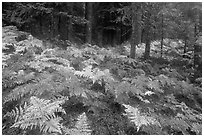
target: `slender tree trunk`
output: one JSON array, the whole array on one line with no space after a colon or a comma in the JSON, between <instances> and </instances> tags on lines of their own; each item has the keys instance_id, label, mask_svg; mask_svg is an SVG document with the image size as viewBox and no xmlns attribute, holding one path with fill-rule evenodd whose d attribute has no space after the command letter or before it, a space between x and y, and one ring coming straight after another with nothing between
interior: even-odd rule
<instances>
[{"instance_id":1,"label":"slender tree trunk","mask_svg":"<svg viewBox=\"0 0 204 137\"><path fill-rule=\"evenodd\" d=\"M52 13L51 16L50 19L51 17L50 24L50 34L49 34L52 39L54 36L54 18Z\"/></svg>"},{"instance_id":2,"label":"slender tree trunk","mask_svg":"<svg viewBox=\"0 0 204 137\"><path fill-rule=\"evenodd\" d=\"M43 37L43 27L42 18L44 17L40 16L39 17L39 32L37 32L37 34L40 33L40 36ZM36 24L32 24L35 26L36 26ZM35 30L34 31L36 34ZM30 33L33 34L35 33ZM35 28L35 27L34 26L34 28Z\"/></svg>"},{"instance_id":3,"label":"slender tree trunk","mask_svg":"<svg viewBox=\"0 0 204 137\"><path fill-rule=\"evenodd\" d=\"M86 37L87 43L91 44L92 42L92 4L93 3L90 2L86 3L86 18L88 21L87 26L87 30Z\"/></svg>"},{"instance_id":4,"label":"slender tree trunk","mask_svg":"<svg viewBox=\"0 0 204 137\"><path fill-rule=\"evenodd\" d=\"M103 29L102 28L100 29L99 30L97 34L98 36L98 41L99 47L102 47L103 45Z\"/></svg>"},{"instance_id":5,"label":"slender tree trunk","mask_svg":"<svg viewBox=\"0 0 204 137\"><path fill-rule=\"evenodd\" d=\"M145 59L148 59L150 56L150 47L151 41L149 36L147 36L146 39L145 53L145 54L144 58L145 56Z\"/></svg>"},{"instance_id":6,"label":"slender tree trunk","mask_svg":"<svg viewBox=\"0 0 204 137\"><path fill-rule=\"evenodd\" d=\"M151 14L150 12L152 11L148 11L147 16L146 24L145 27L146 25L145 30L146 30L145 33L146 33L145 38L146 45L145 48L145 54L144 55L145 59L148 59L150 56L150 48L151 38L150 34L151 36L150 32L151 26L150 20Z\"/></svg>"},{"instance_id":7,"label":"slender tree trunk","mask_svg":"<svg viewBox=\"0 0 204 137\"><path fill-rule=\"evenodd\" d=\"M199 77L200 77L199 71L201 71L200 73L202 73L202 67L202 63L199 62L200 58L199 56L199 52L201 52L201 50L197 42L199 35L199 30L200 32L199 25L200 20L199 15L197 10L196 17L194 27L194 66L195 70L194 75L194 79L195 79Z\"/></svg>"},{"instance_id":8,"label":"slender tree trunk","mask_svg":"<svg viewBox=\"0 0 204 137\"><path fill-rule=\"evenodd\" d=\"M162 30L161 35L161 57L162 59L163 51L163 46L164 32L163 27L164 23L163 25L164 21L164 18L162 13L162 20L161 24L162 22L161 28L162 26L161 30L162 28L161 32Z\"/></svg>"},{"instance_id":9,"label":"slender tree trunk","mask_svg":"<svg viewBox=\"0 0 204 137\"><path fill-rule=\"evenodd\" d=\"M198 67L199 69L199 54L198 56L199 50L199 46L196 41L197 39L197 34L198 30L197 32L198 27L196 22L195 21L194 32L194 40L195 38L194 47L194 80L199 77L198 69L199 71Z\"/></svg>"},{"instance_id":10,"label":"slender tree trunk","mask_svg":"<svg viewBox=\"0 0 204 137\"><path fill-rule=\"evenodd\" d=\"M60 26L61 22L61 15L58 15L58 21L57 28L59 37L61 34L61 24Z\"/></svg>"},{"instance_id":11,"label":"slender tree trunk","mask_svg":"<svg viewBox=\"0 0 204 137\"><path fill-rule=\"evenodd\" d=\"M121 44L121 27L120 27L116 29L116 38L115 41L116 39L115 44L117 45Z\"/></svg>"},{"instance_id":12,"label":"slender tree trunk","mask_svg":"<svg viewBox=\"0 0 204 137\"><path fill-rule=\"evenodd\" d=\"M51 37L52 39L52 32L53 26L52 28L53 24L52 19L53 21L52 17L52 13L48 18L47 23L48 21L48 28L46 32L46 35L50 41Z\"/></svg>"},{"instance_id":13,"label":"slender tree trunk","mask_svg":"<svg viewBox=\"0 0 204 137\"><path fill-rule=\"evenodd\" d=\"M138 45L140 43L141 37L141 29L140 25L141 21L141 8L140 3L137 3L133 2L131 6L132 10L132 31L131 42L131 46L130 57L134 59L135 59L135 55L136 45Z\"/></svg>"},{"instance_id":14,"label":"slender tree trunk","mask_svg":"<svg viewBox=\"0 0 204 137\"><path fill-rule=\"evenodd\" d=\"M199 49L197 43L196 44L198 30L197 23L195 23L194 30L194 40L195 38L194 47L194 68L195 66L195 69L198 64L198 60L199 58L197 54L199 51Z\"/></svg>"},{"instance_id":15,"label":"slender tree trunk","mask_svg":"<svg viewBox=\"0 0 204 137\"><path fill-rule=\"evenodd\" d=\"M157 38L156 32L157 30L156 26L154 24L153 29L153 40L156 40ZM154 14L154 22L157 22L156 16Z\"/></svg>"},{"instance_id":16,"label":"slender tree trunk","mask_svg":"<svg viewBox=\"0 0 204 137\"><path fill-rule=\"evenodd\" d=\"M187 38L185 38L184 43L184 55L187 51Z\"/></svg>"},{"instance_id":17,"label":"slender tree trunk","mask_svg":"<svg viewBox=\"0 0 204 137\"><path fill-rule=\"evenodd\" d=\"M72 41L72 22L73 14L72 16L73 12L73 4L75 4L71 2L70 4L69 2L69 4L71 15L69 19L68 26L68 40Z\"/></svg>"}]
</instances>

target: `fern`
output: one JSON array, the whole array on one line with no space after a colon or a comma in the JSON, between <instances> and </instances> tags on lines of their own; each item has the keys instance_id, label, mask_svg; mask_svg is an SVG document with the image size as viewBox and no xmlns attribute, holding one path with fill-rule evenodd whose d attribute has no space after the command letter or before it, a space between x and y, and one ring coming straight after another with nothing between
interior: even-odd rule
<instances>
[{"instance_id":1,"label":"fern","mask_svg":"<svg viewBox=\"0 0 204 137\"><path fill-rule=\"evenodd\" d=\"M11 126L14 127L18 127L25 130L26 129L30 128L31 129L38 126L40 129L40 131L47 133L48 131L49 133L56 132L61 133L61 124L59 123L61 119L60 117L56 116L55 112L60 112L65 114L66 113L60 105L64 103L64 101L58 101L52 102L49 100L40 99L36 97L32 96L30 99L30 105L27 105L29 106L23 108L21 107L15 111L13 111L16 118L15 123Z\"/></svg>"},{"instance_id":2,"label":"fern","mask_svg":"<svg viewBox=\"0 0 204 137\"><path fill-rule=\"evenodd\" d=\"M69 88L70 94L73 94L78 95L77 92L80 91L80 92L82 91L79 84L80 84L76 76L70 74L68 73L72 73L68 70L67 71L59 73L52 73L54 74L47 73L45 72L35 78L32 83L30 83L23 85L17 87L10 92L3 100L4 103L9 101L16 100L17 100L27 95L29 95L40 96L46 92L47 92L47 96L49 97L49 93L50 94L58 92L59 93Z\"/></svg>"},{"instance_id":3,"label":"fern","mask_svg":"<svg viewBox=\"0 0 204 137\"><path fill-rule=\"evenodd\" d=\"M90 66L92 65L88 66L81 71L77 71L73 74L80 76L80 77L91 78L93 77L92 66Z\"/></svg>"},{"instance_id":4,"label":"fern","mask_svg":"<svg viewBox=\"0 0 204 137\"><path fill-rule=\"evenodd\" d=\"M193 123L191 129L193 131L197 133L197 135L201 135L202 133L202 124L200 123Z\"/></svg>"},{"instance_id":5,"label":"fern","mask_svg":"<svg viewBox=\"0 0 204 137\"><path fill-rule=\"evenodd\" d=\"M23 69L22 71L21 69L19 72L18 70L18 75L14 78L14 82L18 84L22 84L33 80L35 79L35 72L27 73L29 74L24 73Z\"/></svg>"},{"instance_id":6,"label":"fern","mask_svg":"<svg viewBox=\"0 0 204 137\"><path fill-rule=\"evenodd\" d=\"M74 127L72 128L64 128L64 130L65 134L72 135L91 135L92 130L91 130L88 122L87 117L85 113L86 112L82 113L82 114L78 116L77 121Z\"/></svg>"},{"instance_id":7,"label":"fern","mask_svg":"<svg viewBox=\"0 0 204 137\"><path fill-rule=\"evenodd\" d=\"M90 59L83 61L83 64L86 66L95 65L99 65L99 63L98 63L94 60L92 59L94 58L90 58Z\"/></svg>"},{"instance_id":8,"label":"fern","mask_svg":"<svg viewBox=\"0 0 204 137\"><path fill-rule=\"evenodd\" d=\"M131 58L123 57L118 58L123 62L127 63L129 65L133 65L131 66L136 67L136 60Z\"/></svg>"},{"instance_id":9,"label":"fern","mask_svg":"<svg viewBox=\"0 0 204 137\"><path fill-rule=\"evenodd\" d=\"M175 81L177 81L173 78L170 78L162 74L156 77L156 79L160 81L161 85L161 86L165 87L166 86L175 86L176 85Z\"/></svg>"},{"instance_id":10,"label":"fern","mask_svg":"<svg viewBox=\"0 0 204 137\"><path fill-rule=\"evenodd\" d=\"M67 67L67 69L75 70L74 69L73 67L70 67L70 61L67 60L60 57L50 56L52 57L46 57L48 56L43 54L41 55L36 56L34 61L31 61L25 64L27 65L31 68L33 68L37 70L38 72L42 72L43 71L47 68L51 68L55 70L56 70L60 67Z\"/></svg>"},{"instance_id":11,"label":"fern","mask_svg":"<svg viewBox=\"0 0 204 137\"><path fill-rule=\"evenodd\" d=\"M97 53L98 52L94 49L90 47L87 47L83 49L83 54L86 55L96 55Z\"/></svg>"},{"instance_id":12,"label":"fern","mask_svg":"<svg viewBox=\"0 0 204 137\"><path fill-rule=\"evenodd\" d=\"M2 67L3 69L8 66L7 64L7 60L10 58L11 54L8 54L2 53Z\"/></svg>"},{"instance_id":13,"label":"fern","mask_svg":"<svg viewBox=\"0 0 204 137\"><path fill-rule=\"evenodd\" d=\"M62 104L70 98L78 101L88 108L88 112L97 111L97 115L102 116L98 112L99 108L103 110L112 110L112 104L122 105L125 110L124 114L130 121L124 122L124 127L130 122L134 124L138 131L144 131L149 134L175 134L182 131L182 134L189 134L189 130L197 134L201 134L202 126L202 117L199 110L195 109L178 97L178 95L184 96L188 99L192 99L194 94L201 95L201 89L184 81L180 81L181 77L175 69L172 73L168 70L163 70L164 74L160 73L160 69L157 64L152 67L150 63L145 63L138 60L128 58L115 52L113 47L109 49L87 46L80 49L72 46L67 48L67 50L51 49L47 49L38 53L36 48L42 45L42 41L30 41L31 39L18 42L18 45L14 44L15 52L11 54L7 54L3 53L3 71L2 76L3 84L3 105L5 112L10 102L12 104L14 100L19 103L26 102L22 105L17 104L15 108L4 116L14 116L14 123L11 127L16 127L24 130L38 128L41 132L46 133L90 135L92 131L87 118L86 113L82 113L77 119L73 127L66 127L61 124L62 118L57 114L65 113ZM9 50L7 40L5 40L3 46L4 51ZM148 74L162 74L156 77ZM107 127L112 129L112 123ZM94 86L97 86L96 90Z\"/></svg>"},{"instance_id":14,"label":"fern","mask_svg":"<svg viewBox=\"0 0 204 137\"><path fill-rule=\"evenodd\" d=\"M174 130L178 132L179 131L180 131L184 134L188 134L186 130L190 127L183 119L173 118L161 117L159 120L159 121L161 124L163 128L168 127L169 127ZM167 133L170 134L175 134L173 133ZM170 132L172 131L168 131L166 132Z\"/></svg>"},{"instance_id":15,"label":"fern","mask_svg":"<svg viewBox=\"0 0 204 137\"><path fill-rule=\"evenodd\" d=\"M82 52L84 52L78 49L73 47L70 47L66 49L69 51L70 51L70 55L74 57L83 57L83 56Z\"/></svg>"},{"instance_id":16,"label":"fern","mask_svg":"<svg viewBox=\"0 0 204 137\"><path fill-rule=\"evenodd\" d=\"M140 76L134 79L128 78L123 78L123 81L121 82L112 80L106 81L106 88L108 92L112 94L115 98L115 99L121 103L125 103L122 101L127 101L132 97L136 97L141 101L145 103L150 103L150 102L142 97L146 96L148 94L155 94L155 93L150 91L145 87L147 87L148 79L149 78L142 76Z\"/></svg>"},{"instance_id":17,"label":"fern","mask_svg":"<svg viewBox=\"0 0 204 137\"><path fill-rule=\"evenodd\" d=\"M126 113L124 114L127 115L131 122L132 122L136 125L137 129L138 132L139 130L141 127L141 126L146 125L144 126L153 125L160 125L158 121L153 117L149 116L145 114L141 114L140 110L137 108L135 108L131 106L123 104L123 105L126 109L125 110Z\"/></svg>"},{"instance_id":18,"label":"fern","mask_svg":"<svg viewBox=\"0 0 204 137\"><path fill-rule=\"evenodd\" d=\"M99 70L101 69L95 68L93 69L91 65L88 66L81 71L75 71L75 73L73 74L80 76L80 77L84 77L90 79L93 83L94 84L96 82L100 82L98 83L102 84L102 80L105 80L103 79L107 80L109 79L114 80L114 79L111 75L108 69L107 69L103 71Z\"/></svg>"},{"instance_id":19,"label":"fern","mask_svg":"<svg viewBox=\"0 0 204 137\"><path fill-rule=\"evenodd\" d=\"M54 133L52 132L57 133L63 134L62 133L61 129L62 125L60 123L60 121L64 120L60 117L54 117L52 118L47 121L44 122L46 123L41 124L40 122L40 131L44 133Z\"/></svg>"},{"instance_id":20,"label":"fern","mask_svg":"<svg viewBox=\"0 0 204 137\"><path fill-rule=\"evenodd\" d=\"M158 80L154 80L149 82L148 82L147 86L149 87L147 88L151 88L149 89L156 91L154 92L163 93L165 92L161 89L160 84Z\"/></svg>"}]
</instances>

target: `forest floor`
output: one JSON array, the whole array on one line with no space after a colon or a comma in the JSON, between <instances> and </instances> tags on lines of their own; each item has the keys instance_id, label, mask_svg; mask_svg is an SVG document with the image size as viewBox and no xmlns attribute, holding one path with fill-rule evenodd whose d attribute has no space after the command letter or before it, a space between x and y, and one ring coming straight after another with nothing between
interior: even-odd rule
<instances>
[{"instance_id":1,"label":"forest floor","mask_svg":"<svg viewBox=\"0 0 204 137\"><path fill-rule=\"evenodd\" d=\"M131 59L127 57L130 52L130 45L128 42L116 47L103 48L90 44L79 45L72 43L65 50L61 42L49 43L48 47L44 47L43 42L24 32L18 31L16 27L12 26L3 27L2 72L2 115L3 113L2 130L3 134L69 134L73 135L78 134L111 135L156 134L202 134L202 87L201 78L193 79L194 70L192 64L193 53L189 51L187 57L183 59L183 42L176 40L164 39L163 58L160 57L160 45L158 40L151 43L151 56L147 61L143 57L145 44L140 44L136 49L136 59Z\"/></svg>"}]
</instances>

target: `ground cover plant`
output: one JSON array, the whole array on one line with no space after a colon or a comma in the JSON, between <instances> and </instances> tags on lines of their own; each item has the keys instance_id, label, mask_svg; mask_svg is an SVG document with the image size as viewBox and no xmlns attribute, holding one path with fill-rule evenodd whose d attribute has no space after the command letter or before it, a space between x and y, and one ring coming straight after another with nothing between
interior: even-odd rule
<instances>
[{"instance_id":1,"label":"ground cover plant","mask_svg":"<svg viewBox=\"0 0 204 137\"><path fill-rule=\"evenodd\" d=\"M196 83L190 82L190 71L191 73L190 60L184 59L180 60L179 50L176 50L175 54L170 54L173 52L172 43L164 47L164 58L159 58L157 52L161 48L152 42L155 47L151 49L152 57L146 60L142 56L144 45L140 44L136 51L137 59L128 58L130 48L130 44L126 43L122 47L103 48L96 45L86 44L80 46L72 43L65 49L55 45L51 45L44 46L42 41L29 34L20 31L14 26L3 26L2 69L2 134L7 135L15 134L22 135L34 135L38 134L51 135L126 135L146 134L151 135L157 134L170 135L180 134L191 135L198 135L202 134L202 93L201 84L198 78ZM24 39L18 40L21 35L25 35ZM176 44L178 43L170 39L166 39ZM183 65L180 63L185 63L185 70Z\"/></svg>"}]
</instances>

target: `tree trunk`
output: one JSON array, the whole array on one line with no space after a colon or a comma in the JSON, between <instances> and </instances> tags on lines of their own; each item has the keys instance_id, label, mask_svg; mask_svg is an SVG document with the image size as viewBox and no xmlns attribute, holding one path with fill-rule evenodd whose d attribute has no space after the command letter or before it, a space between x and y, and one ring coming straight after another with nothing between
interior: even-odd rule
<instances>
[{"instance_id":1,"label":"tree trunk","mask_svg":"<svg viewBox=\"0 0 204 137\"><path fill-rule=\"evenodd\" d=\"M150 56L150 45L151 41L149 36L146 36L146 41L145 52L145 56L144 54L145 59L148 59Z\"/></svg>"},{"instance_id":2,"label":"tree trunk","mask_svg":"<svg viewBox=\"0 0 204 137\"><path fill-rule=\"evenodd\" d=\"M199 45L196 43L198 31L197 23L195 23L194 30L194 40L195 38L194 47L194 67L196 68L199 63L198 62L199 58L197 53L199 52Z\"/></svg>"},{"instance_id":3,"label":"tree trunk","mask_svg":"<svg viewBox=\"0 0 204 137\"><path fill-rule=\"evenodd\" d=\"M39 28L40 30L39 31L41 36L43 36L43 27L42 20L42 16L40 15L39 19L39 23L40 27ZM32 32L31 34L33 34Z\"/></svg>"},{"instance_id":4,"label":"tree trunk","mask_svg":"<svg viewBox=\"0 0 204 137\"><path fill-rule=\"evenodd\" d=\"M101 29L103 28L99 29L97 34L98 36L98 43L99 47L103 47L103 29Z\"/></svg>"},{"instance_id":5,"label":"tree trunk","mask_svg":"<svg viewBox=\"0 0 204 137\"><path fill-rule=\"evenodd\" d=\"M202 76L202 68L201 57L200 59L199 54L202 50L201 47L197 42L199 36L200 30L199 26L200 18L197 10L195 17L196 16L194 27L194 66L195 70L194 75L194 79L198 78L198 77Z\"/></svg>"},{"instance_id":6,"label":"tree trunk","mask_svg":"<svg viewBox=\"0 0 204 137\"><path fill-rule=\"evenodd\" d=\"M68 24L68 40L71 41L72 41L72 25L73 11L73 4L75 3L70 2L69 4L71 16L70 16Z\"/></svg>"},{"instance_id":7,"label":"tree trunk","mask_svg":"<svg viewBox=\"0 0 204 137\"><path fill-rule=\"evenodd\" d=\"M187 51L187 38L185 38L184 43L184 55Z\"/></svg>"},{"instance_id":8,"label":"tree trunk","mask_svg":"<svg viewBox=\"0 0 204 137\"><path fill-rule=\"evenodd\" d=\"M54 37L54 20L53 13L50 17L50 23L49 36L50 39Z\"/></svg>"},{"instance_id":9,"label":"tree trunk","mask_svg":"<svg viewBox=\"0 0 204 137\"><path fill-rule=\"evenodd\" d=\"M163 27L164 23L163 25L164 21L163 14L162 15L162 20L161 24L162 22L161 27L162 27L161 30L162 28L161 32L162 30L161 35L161 57L162 59L163 51L163 46L164 32Z\"/></svg>"},{"instance_id":10,"label":"tree trunk","mask_svg":"<svg viewBox=\"0 0 204 137\"><path fill-rule=\"evenodd\" d=\"M134 59L135 59L135 55L136 45L138 45L140 43L141 37L141 29L140 25L141 21L141 8L140 4L134 2L131 4L132 12L132 29L131 44L130 57Z\"/></svg>"},{"instance_id":11,"label":"tree trunk","mask_svg":"<svg viewBox=\"0 0 204 137\"><path fill-rule=\"evenodd\" d=\"M145 30L145 34L146 32L145 39L146 44L145 49L145 54L144 55L145 59L148 59L150 56L150 50L151 38L150 34L151 36L150 32L151 26L150 20L151 14L150 12L152 11L148 11L147 16L146 24L145 27L146 25Z\"/></svg>"},{"instance_id":12,"label":"tree trunk","mask_svg":"<svg viewBox=\"0 0 204 137\"><path fill-rule=\"evenodd\" d=\"M92 42L92 3L91 2L87 2L86 5L86 18L88 21L87 26L86 37L87 43L91 44Z\"/></svg>"},{"instance_id":13,"label":"tree trunk","mask_svg":"<svg viewBox=\"0 0 204 137\"><path fill-rule=\"evenodd\" d=\"M118 29L117 27L116 34L116 44L119 45L121 44L121 27L119 27Z\"/></svg>"}]
</instances>

